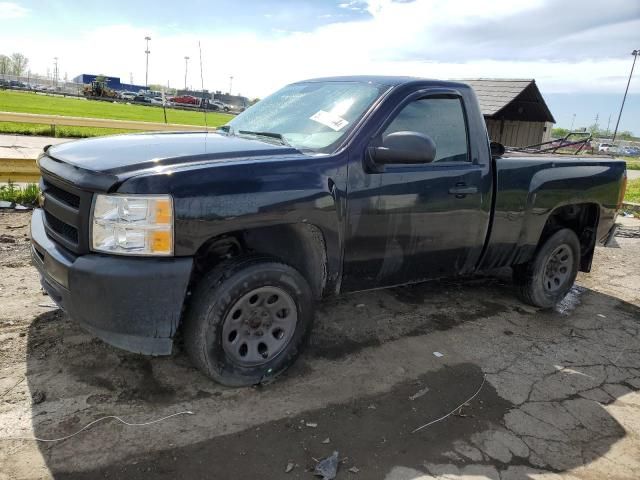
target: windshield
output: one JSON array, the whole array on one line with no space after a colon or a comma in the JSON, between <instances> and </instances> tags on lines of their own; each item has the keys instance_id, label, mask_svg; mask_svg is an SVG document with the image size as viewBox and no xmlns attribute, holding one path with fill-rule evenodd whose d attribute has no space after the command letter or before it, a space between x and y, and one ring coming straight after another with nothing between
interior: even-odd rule
<instances>
[{"instance_id":1,"label":"windshield","mask_svg":"<svg viewBox=\"0 0 640 480\"><path fill-rule=\"evenodd\" d=\"M235 118L222 129L232 135L247 135L271 141L275 139L301 150L310 150L320 153L333 152L339 143L358 121L373 102L380 96L382 87L366 83L343 81L328 81L326 82L306 82L289 85L262 100Z\"/></svg>"}]
</instances>

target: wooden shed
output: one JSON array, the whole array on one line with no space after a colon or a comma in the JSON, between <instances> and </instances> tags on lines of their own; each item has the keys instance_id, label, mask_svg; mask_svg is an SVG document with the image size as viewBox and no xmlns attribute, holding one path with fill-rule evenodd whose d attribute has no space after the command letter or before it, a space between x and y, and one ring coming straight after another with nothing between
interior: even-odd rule
<instances>
[{"instance_id":1,"label":"wooden shed","mask_svg":"<svg viewBox=\"0 0 640 480\"><path fill-rule=\"evenodd\" d=\"M541 143L551 139L551 130L555 121L542 95L533 79L469 79L462 82L469 84L474 89L479 101L480 107L486 123L490 139L511 147L522 147Z\"/></svg>"}]
</instances>

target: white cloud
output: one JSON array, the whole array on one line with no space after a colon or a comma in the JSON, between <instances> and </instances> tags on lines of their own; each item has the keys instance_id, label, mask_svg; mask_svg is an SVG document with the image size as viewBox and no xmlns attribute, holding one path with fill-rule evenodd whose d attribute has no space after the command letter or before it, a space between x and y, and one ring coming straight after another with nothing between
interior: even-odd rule
<instances>
[{"instance_id":1,"label":"white cloud","mask_svg":"<svg viewBox=\"0 0 640 480\"><path fill-rule=\"evenodd\" d=\"M623 26L612 20L606 25L598 24L600 3L595 1L580 11L595 11L589 19L596 19L595 27L577 22L573 31L566 32L558 22L543 26L547 34L528 41L525 31L527 18L537 18L545 12L552 16L556 7L541 0L499 0L481 3L476 0L395 2L388 0L370 0L366 2L349 1L347 6L364 5L371 15L369 20L330 23L310 32L279 31L277 36L250 32L196 34L145 25L115 25L89 30L80 27L66 38L56 37L50 32L26 36L0 35L0 42L7 51L22 51L28 56L33 70L45 73L55 55L60 58L60 71L72 77L81 73L101 73L118 76L127 82L132 71L135 83L145 83L144 35L151 35L149 67L149 82L184 87L184 55L190 56L188 84L199 89L198 40L202 42L205 88L227 91L230 75L234 75L233 92L262 97L287 83L309 77L358 74L406 75L433 78L503 77L535 78L544 92L620 92L624 87L630 66L630 57L624 49L629 36L640 30L640 20L631 17ZM631 91L640 92L640 82L634 82ZM502 35L496 25L502 25L506 33ZM524 23L513 22L514 15ZM540 35L533 28L529 35Z\"/></svg>"},{"instance_id":2,"label":"white cloud","mask_svg":"<svg viewBox=\"0 0 640 480\"><path fill-rule=\"evenodd\" d=\"M0 20L20 18L28 15L29 11L28 9L16 3L10 2L0 2Z\"/></svg>"}]
</instances>

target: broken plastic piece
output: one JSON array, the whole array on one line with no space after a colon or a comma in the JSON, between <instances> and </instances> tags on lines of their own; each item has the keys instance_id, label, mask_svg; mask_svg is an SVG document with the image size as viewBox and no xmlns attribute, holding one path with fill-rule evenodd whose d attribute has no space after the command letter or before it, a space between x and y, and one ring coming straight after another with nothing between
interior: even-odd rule
<instances>
[{"instance_id":1,"label":"broken plastic piece","mask_svg":"<svg viewBox=\"0 0 640 480\"><path fill-rule=\"evenodd\" d=\"M338 451L334 451L332 455L326 458L319 461L316 466L314 470L314 475L320 476L325 480L332 480L336 478L339 460L338 458L339 454Z\"/></svg>"},{"instance_id":2,"label":"broken plastic piece","mask_svg":"<svg viewBox=\"0 0 640 480\"><path fill-rule=\"evenodd\" d=\"M437 351L433 352L433 355L439 358L444 356L445 355L440 352Z\"/></svg>"},{"instance_id":3,"label":"broken plastic piece","mask_svg":"<svg viewBox=\"0 0 640 480\"><path fill-rule=\"evenodd\" d=\"M409 395L409 400L413 401L414 400L421 397L426 394L429 390L429 388L428 387L424 387L416 392L416 393L410 396Z\"/></svg>"}]
</instances>

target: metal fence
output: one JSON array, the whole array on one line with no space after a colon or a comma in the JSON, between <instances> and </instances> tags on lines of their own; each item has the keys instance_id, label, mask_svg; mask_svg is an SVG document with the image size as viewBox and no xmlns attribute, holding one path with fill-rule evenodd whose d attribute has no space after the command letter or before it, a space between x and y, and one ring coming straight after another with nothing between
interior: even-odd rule
<instances>
[{"instance_id":1,"label":"metal fence","mask_svg":"<svg viewBox=\"0 0 640 480\"><path fill-rule=\"evenodd\" d=\"M72 96L82 96L83 92L84 84L60 80L56 80L45 76L28 74L19 76L6 74L0 74L0 87L21 90L29 90L61 95Z\"/></svg>"}]
</instances>

